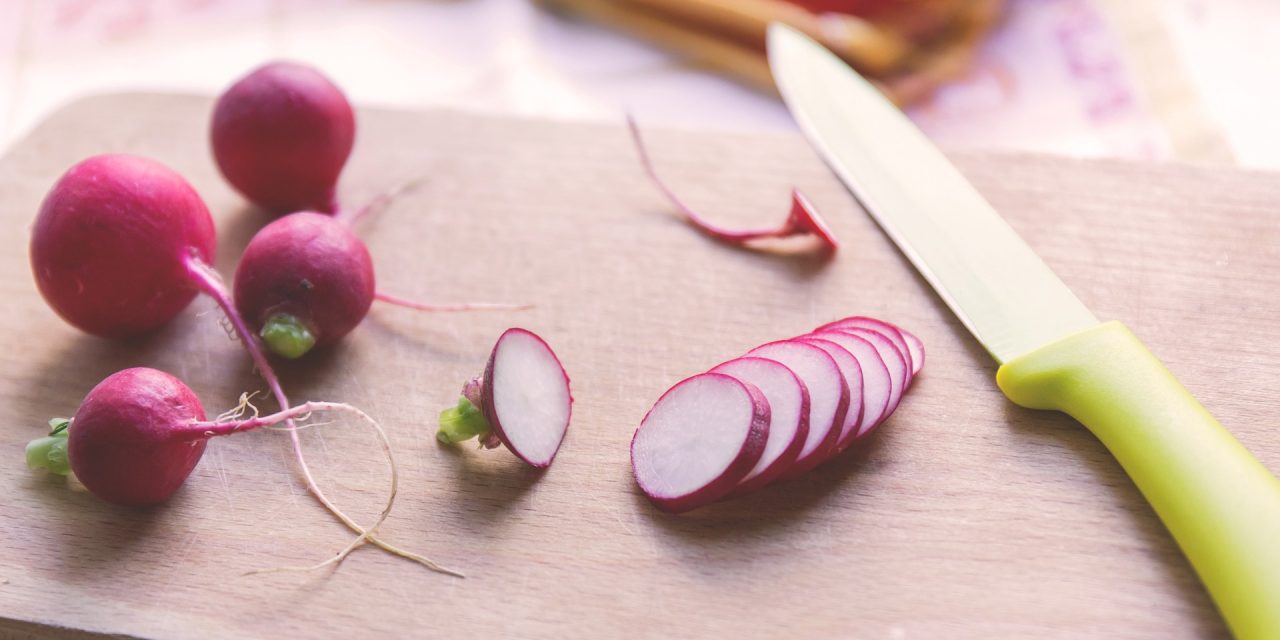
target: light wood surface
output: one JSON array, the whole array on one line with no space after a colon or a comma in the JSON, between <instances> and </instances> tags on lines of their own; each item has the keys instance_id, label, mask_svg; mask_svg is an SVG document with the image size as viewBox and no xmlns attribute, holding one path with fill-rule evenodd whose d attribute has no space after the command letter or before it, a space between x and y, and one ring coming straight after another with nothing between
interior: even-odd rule
<instances>
[{"instance_id":1,"label":"light wood surface","mask_svg":"<svg viewBox=\"0 0 1280 640\"><path fill-rule=\"evenodd\" d=\"M533 302L526 313L427 315L381 306L337 349L281 370L293 398L352 401L380 419L390 432L403 473L400 499L384 536L469 575L456 580L364 548L331 573L241 576L246 570L319 561L348 543L348 533L304 494L282 433L260 432L216 440L184 488L165 506L147 512L113 507L24 467L21 447L54 415L69 415L91 385L117 369L143 364L174 372L194 388L212 415L231 406L240 392L262 386L204 298L156 336L132 345L80 335L53 315L35 292L25 255L30 222L47 187L67 166L95 152L124 151L154 156L187 176L214 210L221 238L218 267L227 275L250 235L267 221L222 183L207 152L208 99L124 94L81 101L59 112L0 161L0 323L5 365L0 379L0 635L103 633L161 637L430 637L1211 638L1227 635L1206 594L1146 504L1098 442L1067 417L1013 407L993 386L993 364L798 137L650 131L651 152L674 187L711 216L744 224L772 223L785 213L790 185L806 190L844 244L832 264L735 250L705 239L674 217L640 171L623 124L589 125L361 110L359 140L340 192L350 205L413 176L431 176L428 185L361 227L388 292L432 299ZM1280 259L1280 179L1264 174L1025 157L956 156L966 173L1100 318L1125 320L1215 415L1273 470L1279 469ZM867 446L795 481L685 515L662 515L641 498L631 478L626 445L645 409L672 383L759 344L853 312L882 317L914 330L929 348L926 368L894 417ZM574 419L560 456L546 473L535 473L508 452L439 447L433 438L435 416L480 367L499 330L514 324L534 329L558 351L574 383ZM337 422L305 432L310 458L330 496L367 523L381 505L387 472L371 433Z\"/></svg>"}]
</instances>

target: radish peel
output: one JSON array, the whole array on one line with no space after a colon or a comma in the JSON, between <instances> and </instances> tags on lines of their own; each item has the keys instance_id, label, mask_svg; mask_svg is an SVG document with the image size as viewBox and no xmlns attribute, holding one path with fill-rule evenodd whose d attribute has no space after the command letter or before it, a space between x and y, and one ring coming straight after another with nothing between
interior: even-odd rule
<instances>
[{"instance_id":1,"label":"radish peel","mask_svg":"<svg viewBox=\"0 0 1280 640\"><path fill-rule=\"evenodd\" d=\"M710 237L732 245L746 246L756 240L785 238L795 236L813 236L820 251L832 255L838 248L838 242L809 200L797 189L792 189L792 203L787 219L779 227L767 229L733 230L722 227L707 220L684 202L659 176L647 151L635 120L628 114L628 125L642 165L646 173L676 210L693 226Z\"/></svg>"},{"instance_id":2,"label":"radish peel","mask_svg":"<svg viewBox=\"0 0 1280 640\"><path fill-rule=\"evenodd\" d=\"M437 440L450 445L477 437L483 448L495 448L500 443L525 462L542 469L551 464L564 438L572 414L572 395L568 378L558 358L544 340L528 330L513 327L503 333L493 347L483 375L467 382L457 405L441 412Z\"/></svg>"}]
</instances>

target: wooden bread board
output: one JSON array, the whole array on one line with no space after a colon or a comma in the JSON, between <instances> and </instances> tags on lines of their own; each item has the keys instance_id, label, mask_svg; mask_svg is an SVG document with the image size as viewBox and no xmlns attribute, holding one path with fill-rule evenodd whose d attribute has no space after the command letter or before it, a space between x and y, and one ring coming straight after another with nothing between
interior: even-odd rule
<instances>
[{"instance_id":1,"label":"wooden bread board","mask_svg":"<svg viewBox=\"0 0 1280 640\"><path fill-rule=\"evenodd\" d=\"M383 537L468 574L452 579L371 549L360 549L334 571L243 576L252 569L318 563L352 538L304 492L284 433L257 432L216 440L185 486L166 506L144 511L114 507L22 464L22 447L109 373L134 365L174 372L199 394L211 416L233 406L239 393L264 387L206 297L153 337L126 345L83 335L56 317L37 294L26 260L30 225L45 191L68 166L96 152L128 152L154 157L184 174L209 203L221 233L217 267L229 278L240 250L268 218L228 188L213 164L206 141L209 98L129 93L85 99L58 112L0 159L0 339L6 362L0 380L0 635L191 637L404 637L1191 638L1227 636L1213 605L1158 520L1104 448L1083 428L1061 415L1023 410L1009 403L993 385L995 366L798 136L651 131L651 151L675 187L710 216L745 227L782 219L792 184L808 192L844 245L833 262L736 250L700 236L673 215L642 173L623 125L510 120L451 113L360 110L358 142L339 192L352 207L403 181L428 175L426 185L359 229L375 256L380 289L424 300L531 302L531 312L424 314L379 305L341 346L280 369L292 398L350 401L377 417L390 433L401 472L401 493ZM1124 320L1218 418L1273 470L1279 470L1280 288L1280 177L1258 173L1033 157L957 154L959 166L1099 318ZM673 383L751 348L856 312L897 322L925 340L928 363L896 414L867 445L797 480L678 517L659 513L637 492L628 463L629 438L649 405ZM433 439L436 416L482 366L495 337L507 326L525 326L543 335L563 358L576 398L570 431L557 460L546 473L534 472L508 452L442 447ZM387 468L369 429L341 421L304 432L306 451L322 486L359 521L372 522L386 495Z\"/></svg>"}]
</instances>

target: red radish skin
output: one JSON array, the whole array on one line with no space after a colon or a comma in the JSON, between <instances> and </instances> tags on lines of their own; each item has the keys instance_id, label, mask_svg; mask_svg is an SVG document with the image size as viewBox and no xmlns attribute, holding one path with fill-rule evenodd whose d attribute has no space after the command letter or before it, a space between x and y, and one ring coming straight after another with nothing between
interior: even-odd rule
<instances>
[{"instance_id":1,"label":"red radish skin","mask_svg":"<svg viewBox=\"0 0 1280 640\"><path fill-rule=\"evenodd\" d=\"M870 330L879 333L892 342L895 347L903 357L907 366L907 377L904 386L910 386L911 378L917 369L913 362L913 358L910 347L903 333L898 327L878 319L861 316L854 316L833 322L819 328L818 332L824 329L860 328Z\"/></svg>"},{"instance_id":2,"label":"red radish skin","mask_svg":"<svg viewBox=\"0 0 1280 640\"><path fill-rule=\"evenodd\" d=\"M375 279L372 261L365 245L347 226L324 214L313 212L298 212L273 221L257 233L248 244L235 272L234 295L237 309L255 331L261 331L272 322L295 323L297 331L305 331L307 336L294 340L298 333L276 340L270 335L263 336L274 352L287 357L299 357L312 348L330 345L345 336L363 320L375 297Z\"/></svg>"},{"instance_id":3,"label":"red radish skin","mask_svg":"<svg viewBox=\"0 0 1280 640\"><path fill-rule=\"evenodd\" d=\"M87 333L108 338L128 338L147 334L170 321L190 303L198 291L187 276L187 260L210 261L215 254L216 238L212 217L200 197L180 175L157 162L131 155L110 154L91 157L71 167L53 186L41 206L34 225L30 247L31 264L39 290L50 306L66 321Z\"/></svg>"},{"instance_id":4,"label":"red radish skin","mask_svg":"<svg viewBox=\"0 0 1280 640\"><path fill-rule=\"evenodd\" d=\"M631 463L638 486L654 505L666 512L680 513L711 503L729 494L755 465L764 451L770 423L770 408L764 396L756 387L723 374L703 373L681 381L666 392L644 417L631 442Z\"/></svg>"},{"instance_id":5,"label":"red radish skin","mask_svg":"<svg viewBox=\"0 0 1280 640\"><path fill-rule=\"evenodd\" d=\"M68 459L76 478L95 496L112 503L129 506L150 506L163 502L179 489L203 455L207 443L203 433L189 428L191 423L206 420L205 413L199 400L185 384L170 374L150 368L132 368L115 373L98 384L84 398L68 430Z\"/></svg>"},{"instance_id":6,"label":"red radish skin","mask_svg":"<svg viewBox=\"0 0 1280 640\"><path fill-rule=\"evenodd\" d=\"M851 437L845 433L837 448L841 451L849 447L855 439L868 433L882 422L888 414L893 385L888 368L871 342L859 336L839 331L819 331L810 335L838 344L858 361L861 370L863 383L863 415L858 431Z\"/></svg>"},{"instance_id":7,"label":"red radish skin","mask_svg":"<svg viewBox=\"0 0 1280 640\"><path fill-rule=\"evenodd\" d=\"M281 214L304 210L314 210L332 214L337 212L336 184L353 147L355 136L355 118L351 106L343 92L321 72L311 66L290 62L274 62L258 68L236 82L221 95L214 109L210 135L214 157L225 178L249 200L268 210Z\"/></svg>"},{"instance_id":8,"label":"red radish skin","mask_svg":"<svg viewBox=\"0 0 1280 640\"><path fill-rule=\"evenodd\" d=\"M763 358L743 357L726 362L712 369L710 373L722 373L756 386L767 399L770 409L769 433L764 452L757 463L732 492L731 496L746 494L766 486L778 478L793 465L802 450L808 434L809 404L808 391L798 377L783 364Z\"/></svg>"},{"instance_id":9,"label":"red radish skin","mask_svg":"<svg viewBox=\"0 0 1280 640\"><path fill-rule=\"evenodd\" d=\"M747 246L758 240L785 238L796 236L813 236L816 240L818 249L829 256L834 254L838 248L838 242L807 197L797 190L792 190L792 205L786 221L779 227L770 229L730 230L710 222L686 204L675 193L658 175L649 156L635 121L628 115L628 125L643 167L647 174L676 210L693 226L703 233L715 239L732 245Z\"/></svg>"},{"instance_id":10,"label":"red radish skin","mask_svg":"<svg viewBox=\"0 0 1280 640\"><path fill-rule=\"evenodd\" d=\"M525 462L537 468L546 468L551 464L563 441L571 419L573 401L569 379L558 357L541 337L525 329L511 328L504 332L493 348L483 376L481 407L495 434L510 451Z\"/></svg>"},{"instance_id":11,"label":"red radish skin","mask_svg":"<svg viewBox=\"0 0 1280 640\"><path fill-rule=\"evenodd\" d=\"M872 344L889 371L891 383L890 400L885 415L891 414L897 407L900 402L908 381L910 369L902 353L898 351L892 342L881 333L868 329L857 327L845 327L837 329L825 329L824 332L830 331L847 333L863 338Z\"/></svg>"},{"instance_id":12,"label":"red radish skin","mask_svg":"<svg viewBox=\"0 0 1280 640\"><path fill-rule=\"evenodd\" d=\"M858 360L848 351L836 343L818 336L804 336L795 339L819 347L828 353L836 363L849 388L850 396L849 406L841 426L839 438L832 455L838 454L848 446L863 426L864 414L864 388L862 368Z\"/></svg>"},{"instance_id":13,"label":"red radish skin","mask_svg":"<svg viewBox=\"0 0 1280 640\"><path fill-rule=\"evenodd\" d=\"M835 453L841 430L850 402L850 390L838 366L832 357L820 348L800 341L784 340L766 344L749 351L747 355L775 360L791 369L807 388L810 398L809 430L805 445L796 462L783 473L783 478L792 478L812 469Z\"/></svg>"}]
</instances>

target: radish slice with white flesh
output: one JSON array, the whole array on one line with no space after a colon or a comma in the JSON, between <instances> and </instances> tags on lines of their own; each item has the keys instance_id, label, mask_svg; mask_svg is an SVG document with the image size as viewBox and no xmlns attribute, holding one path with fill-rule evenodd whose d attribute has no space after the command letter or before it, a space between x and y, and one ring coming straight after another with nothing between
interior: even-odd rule
<instances>
[{"instance_id":1,"label":"radish slice with white flesh","mask_svg":"<svg viewBox=\"0 0 1280 640\"><path fill-rule=\"evenodd\" d=\"M905 379L904 388L909 386L916 369L910 347L901 330L892 324L873 318L862 316L853 316L824 325L816 330L854 328L866 329L879 333L892 342L894 346L902 356L907 366L907 375Z\"/></svg>"},{"instance_id":2,"label":"radish slice with white flesh","mask_svg":"<svg viewBox=\"0 0 1280 640\"><path fill-rule=\"evenodd\" d=\"M768 437L763 454L755 466L731 493L740 495L762 488L775 480L795 462L803 447L808 433L809 405L809 394L803 383L788 367L776 361L757 357L743 357L726 362L712 369L711 373L721 373L756 386L769 403L771 417Z\"/></svg>"},{"instance_id":3,"label":"radish slice with white flesh","mask_svg":"<svg viewBox=\"0 0 1280 640\"><path fill-rule=\"evenodd\" d=\"M840 331L829 330L816 332L812 335L838 344L857 359L861 368L863 385L863 416L856 437L860 437L868 433L882 422L888 416L893 384L889 371L875 346L864 337ZM852 440L839 443L837 448L844 449L851 445Z\"/></svg>"},{"instance_id":4,"label":"radish slice with white flesh","mask_svg":"<svg viewBox=\"0 0 1280 640\"><path fill-rule=\"evenodd\" d=\"M643 493L660 509L674 513L686 511L715 501L731 492L757 463L765 450L770 424L770 406L761 391L753 385L721 373L704 373L689 378L673 386L656 402L642 421L631 442L631 460L636 481Z\"/></svg>"},{"instance_id":5,"label":"radish slice with white flesh","mask_svg":"<svg viewBox=\"0 0 1280 640\"><path fill-rule=\"evenodd\" d=\"M783 478L795 477L813 468L834 454L850 399L849 388L835 360L819 347L799 341L785 340L766 344L750 351L747 355L775 360L791 369L807 388L810 398L809 431L799 457L791 467L783 473Z\"/></svg>"},{"instance_id":6,"label":"radish slice with white flesh","mask_svg":"<svg viewBox=\"0 0 1280 640\"><path fill-rule=\"evenodd\" d=\"M819 335L807 335L795 339L819 347L828 353L836 363L849 388L850 396L849 404L834 453L842 452L859 432L864 419L864 401L863 376L861 364L850 352L838 344Z\"/></svg>"},{"instance_id":7,"label":"radish slice with white flesh","mask_svg":"<svg viewBox=\"0 0 1280 640\"><path fill-rule=\"evenodd\" d=\"M899 351L889 339L879 332L859 327L843 327L821 331L841 332L860 337L871 343L889 371L891 385L889 402L882 421L897 408L906 387L910 369L903 354Z\"/></svg>"},{"instance_id":8,"label":"radish slice with white flesh","mask_svg":"<svg viewBox=\"0 0 1280 640\"><path fill-rule=\"evenodd\" d=\"M912 372L913 378L922 369L925 359L925 351L923 343L919 338L904 329L898 328L906 342L912 361Z\"/></svg>"}]
</instances>

